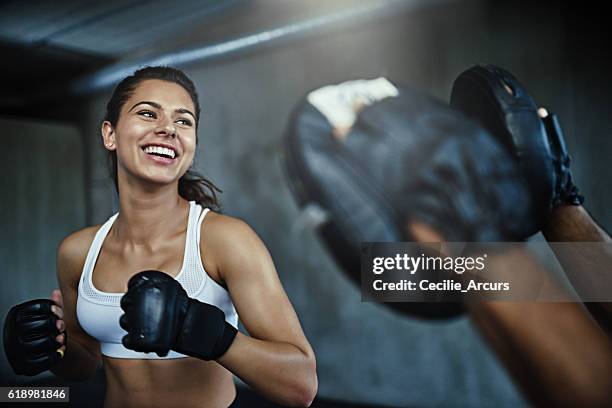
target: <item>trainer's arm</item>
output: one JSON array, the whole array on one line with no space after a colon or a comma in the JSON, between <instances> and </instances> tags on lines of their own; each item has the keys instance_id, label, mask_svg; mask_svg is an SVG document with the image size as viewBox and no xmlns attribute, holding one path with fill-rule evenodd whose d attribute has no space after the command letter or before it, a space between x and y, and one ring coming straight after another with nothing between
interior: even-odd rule
<instances>
[{"instance_id":1,"label":"trainer's arm","mask_svg":"<svg viewBox=\"0 0 612 408\"><path fill-rule=\"evenodd\" d=\"M583 206L578 206L563 204L554 208L548 221L542 231L544 235L549 242L612 242L609 234L600 227L597 224Z\"/></svg>"},{"instance_id":2,"label":"trainer's arm","mask_svg":"<svg viewBox=\"0 0 612 408\"><path fill-rule=\"evenodd\" d=\"M68 340L65 351L65 355L59 363L51 369L54 374L65 379L78 381L90 378L101 365L101 356L98 342L86 334L80 326L76 317L76 307L78 283L84 260L83 238L73 234L65 239L60 245L57 260L57 276L61 293L54 291L53 298L62 308L63 316L58 315L62 320L68 334Z\"/></svg>"},{"instance_id":3,"label":"trainer's arm","mask_svg":"<svg viewBox=\"0 0 612 408\"><path fill-rule=\"evenodd\" d=\"M612 240L607 232L597 225L597 224L583 206L561 205L553 209L549 219L542 232L547 240L553 243L551 247L569 279L578 293L587 299L592 298L595 290L601 290L612 289ZM586 301L585 305L593 316L604 329L612 336L612 302L590 302ZM555 242L579 242L602 243L602 245L592 245L593 249L589 252L585 246L554 245ZM612 292L608 292L611 297Z\"/></svg>"},{"instance_id":4,"label":"trainer's arm","mask_svg":"<svg viewBox=\"0 0 612 408\"><path fill-rule=\"evenodd\" d=\"M221 279L226 283L241 320L249 334L245 335L239 332L231 346L218 362L268 398L286 406L309 406L315 397L317 389L316 363L314 352L306 339L296 314L282 286L269 253L263 243L252 229L242 221L217 214L210 214L203 224L201 250L208 262L205 267L216 269Z\"/></svg>"},{"instance_id":5,"label":"trainer's arm","mask_svg":"<svg viewBox=\"0 0 612 408\"><path fill-rule=\"evenodd\" d=\"M608 406L612 400L612 341L590 317L581 304L568 302L548 303L501 301L466 301L466 308L474 323L530 401L537 406ZM530 277L535 282L548 281L546 289L551 298L563 298L561 288L552 283L548 273L537 261L520 249L516 249L491 257L487 263L487 275L512 278L513 272L520 271L522 277ZM427 225L416 223L409 226L412 236L422 242L443 242L442 236Z\"/></svg>"},{"instance_id":6,"label":"trainer's arm","mask_svg":"<svg viewBox=\"0 0 612 408\"><path fill-rule=\"evenodd\" d=\"M531 402L538 406L606 406L612 402L612 341L590 317L581 304L568 302L548 303L496 301L468 302L467 307L473 321ZM536 261L523 253L512 252L504 255L505 259L499 259L501 269L509 265L535 275L546 273ZM491 269L496 267L495 263L489 263Z\"/></svg>"}]
</instances>

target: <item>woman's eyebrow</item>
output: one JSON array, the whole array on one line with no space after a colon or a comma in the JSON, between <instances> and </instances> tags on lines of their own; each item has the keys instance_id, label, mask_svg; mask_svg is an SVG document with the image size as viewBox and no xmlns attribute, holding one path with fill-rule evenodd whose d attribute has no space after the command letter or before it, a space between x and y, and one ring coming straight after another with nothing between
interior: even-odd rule
<instances>
[{"instance_id":1,"label":"woman's eyebrow","mask_svg":"<svg viewBox=\"0 0 612 408\"><path fill-rule=\"evenodd\" d=\"M132 106L128 112L132 111L135 107L139 105L144 104L150 105L158 109L161 109L162 107L160 104L152 101L141 101ZM196 119L195 114L185 108L179 108L174 111L177 113L185 114L189 114L195 119Z\"/></svg>"},{"instance_id":2,"label":"woman's eyebrow","mask_svg":"<svg viewBox=\"0 0 612 408\"><path fill-rule=\"evenodd\" d=\"M180 108L175 110L176 113L190 114L194 119L196 119L195 115L192 112L185 108Z\"/></svg>"},{"instance_id":3,"label":"woman's eyebrow","mask_svg":"<svg viewBox=\"0 0 612 408\"><path fill-rule=\"evenodd\" d=\"M155 102L149 101L141 101L132 106L128 112L132 111L135 107L139 105L144 104L150 105L158 109L162 109L161 105Z\"/></svg>"}]
</instances>

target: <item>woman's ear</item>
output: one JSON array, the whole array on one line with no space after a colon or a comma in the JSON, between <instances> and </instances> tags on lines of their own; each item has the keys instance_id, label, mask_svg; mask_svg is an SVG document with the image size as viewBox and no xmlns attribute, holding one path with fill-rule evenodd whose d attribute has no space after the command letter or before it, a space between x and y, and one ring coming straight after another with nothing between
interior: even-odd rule
<instances>
[{"instance_id":1,"label":"woman's ear","mask_svg":"<svg viewBox=\"0 0 612 408\"><path fill-rule=\"evenodd\" d=\"M101 128L101 132L103 140L104 145L107 150L112 151L116 149L115 131L113 127L109 121L103 121Z\"/></svg>"}]
</instances>

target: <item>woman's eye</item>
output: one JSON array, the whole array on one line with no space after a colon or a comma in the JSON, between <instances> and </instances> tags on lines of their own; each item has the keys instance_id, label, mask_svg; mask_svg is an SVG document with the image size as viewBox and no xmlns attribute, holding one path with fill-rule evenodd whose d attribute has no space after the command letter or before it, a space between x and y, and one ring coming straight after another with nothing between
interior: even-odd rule
<instances>
[{"instance_id":1,"label":"woman's eye","mask_svg":"<svg viewBox=\"0 0 612 408\"><path fill-rule=\"evenodd\" d=\"M144 111L139 111L138 114L145 117L150 118L155 118L156 116L154 112L146 110L142 110Z\"/></svg>"},{"instance_id":2,"label":"woman's eye","mask_svg":"<svg viewBox=\"0 0 612 408\"><path fill-rule=\"evenodd\" d=\"M182 125L188 126L192 126L192 122L191 120L182 118L183 119L178 119L177 122L178 123Z\"/></svg>"}]
</instances>

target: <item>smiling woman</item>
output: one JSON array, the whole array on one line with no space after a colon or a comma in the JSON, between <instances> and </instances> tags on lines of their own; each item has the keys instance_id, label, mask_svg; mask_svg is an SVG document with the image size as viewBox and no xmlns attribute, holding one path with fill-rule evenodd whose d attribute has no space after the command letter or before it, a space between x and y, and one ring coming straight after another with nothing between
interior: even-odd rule
<instances>
[{"instance_id":1,"label":"smiling woman","mask_svg":"<svg viewBox=\"0 0 612 408\"><path fill-rule=\"evenodd\" d=\"M118 84L109 102L101 130L105 147L110 153L112 174L119 194L119 212L102 225L87 227L65 238L58 251L57 271L60 289L53 292L51 301L32 301L22 308L25 313L38 313L41 321L57 323L45 324L45 345L39 341L10 356L16 372L34 374L49 369L65 379L85 379L91 377L103 361L106 377L105 407L220 407L237 406L232 373L270 399L288 406L309 406L314 398L317 388L315 357L278 277L270 255L256 233L243 221L217 213L216 186L190 170L196 152L199 103L194 85L180 70L164 67L150 67L138 71ZM239 316L249 335L237 331Z\"/></svg>"}]
</instances>

